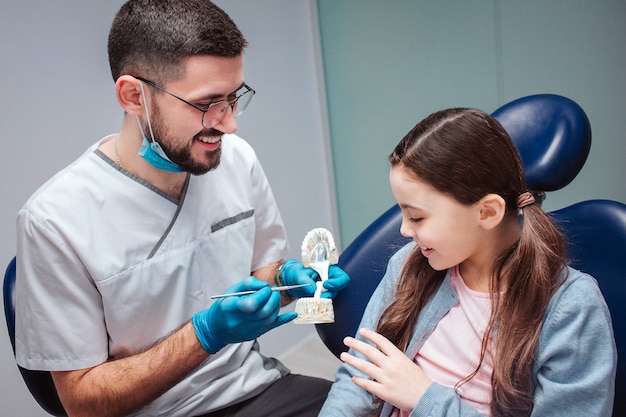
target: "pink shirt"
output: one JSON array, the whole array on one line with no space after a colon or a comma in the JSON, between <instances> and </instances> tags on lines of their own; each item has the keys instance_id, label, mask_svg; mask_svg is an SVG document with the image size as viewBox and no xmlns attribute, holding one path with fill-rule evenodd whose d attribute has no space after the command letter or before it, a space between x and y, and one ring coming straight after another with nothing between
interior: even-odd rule
<instances>
[{"instance_id":1,"label":"pink shirt","mask_svg":"<svg viewBox=\"0 0 626 417\"><path fill-rule=\"evenodd\" d=\"M453 387L464 378L474 372L480 358L481 341L490 316L491 306L491 297L489 293L477 292L467 287L460 275L458 267L455 267L451 274L451 285L458 295L459 301L441 320L419 351L414 360L432 380L446 386ZM490 415L491 390L491 376L493 368L493 358L489 353L493 346L493 341L491 341L481 367L475 376L456 390L461 397L480 412ZM410 412L396 410L392 416L408 417Z\"/></svg>"}]
</instances>

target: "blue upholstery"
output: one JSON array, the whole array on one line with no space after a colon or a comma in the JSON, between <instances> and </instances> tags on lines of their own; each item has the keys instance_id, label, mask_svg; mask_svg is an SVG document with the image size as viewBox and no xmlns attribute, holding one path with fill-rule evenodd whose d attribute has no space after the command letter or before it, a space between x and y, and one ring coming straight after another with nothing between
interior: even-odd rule
<instances>
[{"instance_id":1,"label":"blue upholstery","mask_svg":"<svg viewBox=\"0 0 626 417\"><path fill-rule=\"evenodd\" d=\"M616 382L616 396L613 416L626 417L626 276L624 269L626 258L626 204L608 200L587 200L550 213L563 230L568 240L568 254L572 266L588 273L596 278L611 313L618 354L618 364Z\"/></svg>"},{"instance_id":2,"label":"blue upholstery","mask_svg":"<svg viewBox=\"0 0 626 417\"><path fill-rule=\"evenodd\" d=\"M31 394L42 408L51 415L59 417L66 417L67 415L64 410L58 397L50 372L44 371L35 371L24 369L18 365L19 370ZM15 300L14 295L16 272L16 260L14 257L6 269L3 286L4 307L7 326L10 339L14 354L15 352Z\"/></svg>"},{"instance_id":3,"label":"blue upholstery","mask_svg":"<svg viewBox=\"0 0 626 417\"><path fill-rule=\"evenodd\" d=\"M509 133L520 150L529 189L537 191L553 191L563 188L572 181L585 163L591 145L591 129L585 112L573 101L560 96L543 94L525 97L509 103L495 111L493 115ZM626 357L626 278L623 273L626 256L626 205L613 201L593 199L550 213L568 237L568 251L572 266L593 275L598 281L611 312L619 356ZM360 234L341 254L339 264L352 278L351 286L339 293L334 301L336 323L316 325L317 332L330 351L337 356L346 349L342 341L345 336L355 334L366 304L384 274L387 261L407 239L400 236L401 212L396 204L386 211ZM626 415L626 367L623 360L618 365L614 417Z\"/></svg>"},{"instance_id":4,"label":"blue upholstery","mask_svg":"<svg viewBox=\"0 0 626 417\"><path fill-rule=\"evenodd\" d=\"M33 371L25 369L18 365L19 370L30 392L40 406L48 413L54 416L61 417L66 417L67 415L64 410L49 372L45 371ZM3 296L4 294L4 313L7 323L12 348L15 354L15 258L13 258L9 264L4 275Z\"/></svg>"},{"instance_id":5,"label":"blue upholstery","mask_svg":"<svg viewBox=\"0 0 626 417\"><path fill-rule=\"evenodd\" d=\"M587 159L591 145L591 128L587 116L581 107L572 100L558 95L542 94L520 98L504 105L491 114L497 119L513 139L520 153L524 166L526 181L529 189L546 192L558 190L569 184L577 175Z\"/></svg>"}]
</instances>

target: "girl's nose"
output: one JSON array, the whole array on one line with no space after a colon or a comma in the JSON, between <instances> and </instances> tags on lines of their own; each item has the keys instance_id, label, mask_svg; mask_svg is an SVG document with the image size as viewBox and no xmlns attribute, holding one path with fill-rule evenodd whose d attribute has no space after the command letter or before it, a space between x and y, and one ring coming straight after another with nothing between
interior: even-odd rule
<instances>
[{"instance_id":1,"label":"girl's nose","mask_svg":"<svg viewBox=\"0 0 626 417\"><path fill-rule=\"evenodd\" d=\"M414 238L415 234L412 228L407 226L407 222L403 218L403 220L400 227L400 232L402 236L409 238Z\"/></svg>"}]
</instances>

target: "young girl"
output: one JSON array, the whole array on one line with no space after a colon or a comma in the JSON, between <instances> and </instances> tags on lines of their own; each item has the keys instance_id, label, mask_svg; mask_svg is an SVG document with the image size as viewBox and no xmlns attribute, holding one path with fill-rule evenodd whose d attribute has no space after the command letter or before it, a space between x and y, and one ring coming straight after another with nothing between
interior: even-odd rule
<instances>
[{"instance_id":1,"label":"young girl","mask_svg":"<svg viewBox=\"0 0 626 417\"><path fill-rule=\"evenodd\" d=\"M358 336L344 339L350 351L341 355L343 363L320 416L353 417L379 415L383 417L426 416L611 416L617 358L609 312L594 278L566 266L564 238L550 218L542 210L535 196L527 190L521 161L514 143L498 122L486 113L471 109L450 109L431 114L406 135L391 154L390 183L403 215L401 233L414 240L391 258L385 275L365 310Z\"/></svg>"}]
</instances>

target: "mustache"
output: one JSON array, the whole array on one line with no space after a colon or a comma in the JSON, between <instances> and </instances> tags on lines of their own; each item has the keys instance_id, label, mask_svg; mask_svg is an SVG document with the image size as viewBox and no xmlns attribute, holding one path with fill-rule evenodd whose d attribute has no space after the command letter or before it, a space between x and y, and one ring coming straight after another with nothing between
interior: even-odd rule
<instances>
[{"instance_id":1,"label":"mustache","mask_svg":"<svg viewBox=\"0 0 626 417\"><path fill-rule=\"evenodd\" d=\"M225 133L214 128L210 128L210 129L200 131L196 136L203 136L216 137L220 137L224 135Z\"/></svg>"}]
</instances>

